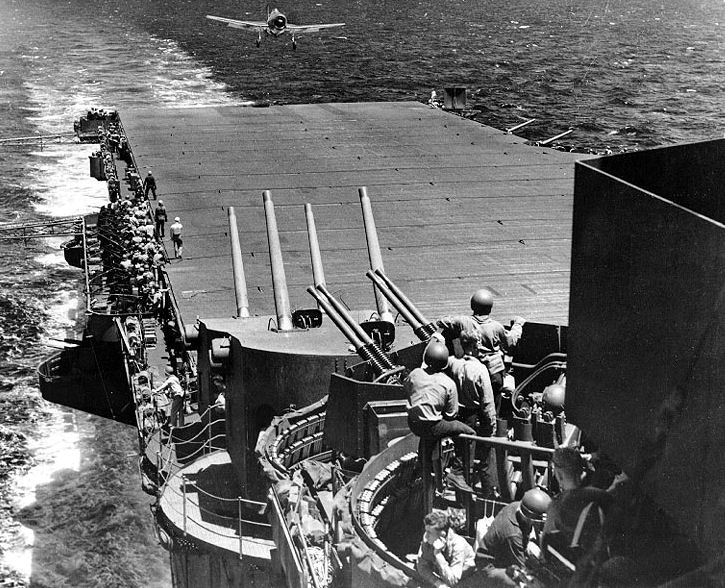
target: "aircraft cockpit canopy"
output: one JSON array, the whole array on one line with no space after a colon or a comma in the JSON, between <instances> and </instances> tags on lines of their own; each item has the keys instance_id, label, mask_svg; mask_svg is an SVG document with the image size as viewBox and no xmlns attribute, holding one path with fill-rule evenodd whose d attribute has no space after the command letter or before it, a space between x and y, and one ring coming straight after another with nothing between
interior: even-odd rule
<instances>
[{"instance_id":1,"label":"aircraft cockpit canopy","mask_svg":"<svg viewBox=\"0 0 725 588\"><path fill-rule=\"evenodd\" d=\"M282 15L279 15L269 20L269 26L278 29L284 29L286 26L286 17Z\"/></svg>"}]
</instances>

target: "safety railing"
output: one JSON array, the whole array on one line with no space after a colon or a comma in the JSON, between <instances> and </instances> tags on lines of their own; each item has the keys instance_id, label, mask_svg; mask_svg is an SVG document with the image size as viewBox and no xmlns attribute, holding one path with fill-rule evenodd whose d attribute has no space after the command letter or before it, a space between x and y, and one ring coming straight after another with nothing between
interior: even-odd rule
<instances>
[{"instance_id":1,"label":"safety railing","mask_svg":"<svg viewBox=\"0 0 725 588\"><path fill-rule=\"evenodd\" d=\"M152 316L154 311L148 307L148 301L139 296L129 292L113 291L106 283L106 279L109 274L121 269L117 263L112 264L90 254L88 239L97 239L100 247L102 237L109 247L114 247L120 251L124 250L125 246L119 242L113 230L105 230L96 225L93 230L84 223L80 234L83 251L83 262L85 278L86 302L86 309L89 314L122 316L137 314ZM161 272L154 268L155 280L163 289L169 289L163 282ZM146 212L146 222L154 224L153 211L147 198L148 206ZM164 263L170 261L162 239L158 242L162 246ZM116 157L113 161L116 179L119 175ZM112 299L116 308L109 308ZM174 309L178 318L178 309Z\"/></svg>"},{"instance_id":2,"label":"safety railing","mask_svg":"<svg viewBox=\"0 0 725 588\"><path fill-rule=\"evenodd\" d=\"M166 484L166 491L176 495L181 503L181 510L175 506L175 500L167 500L164 506L181 518L181 530L186 537L190 523L212 535L224 539L229 539L234 536L229 532L231 531L237 534L239 559L243 559L244 531L245 527L252 526L265 530L267 535L271 528L270 524L252 520L244 517L244 512L247 507L258 509L261 503L240 497L230 498L221 497L208 492L195 485L193 492L189 491L190 482L187 476L182 474L181 478L180 490ZM233 505L232 508L236 509L236 516L229 516L203 506L201 499L193 497L194 492L207 497L223 508L227 505ZM194 516L191 512L190 506L194 507L199 516Z\"/></svg>"},{"instance_id":3,"label":"safety railing","mask_svg":"<svg viewBox=\"0 0 725 588\"><path fill-rule=\"evenodd\" d=\"M202 423L206 422L197 433L187 439L181 438L173 432L192 426L180 427L170 427L168 436L157 453L157 471L165 476L167 480L183 468L185 463L190 463L200 456L226 448L226 444L219 443L215 445L215 441L226 440L226 433L214 433L214 426L221 427L225 422L224 417L213 420L209 417L213 406L207 409L200 417ZM175 458L180 449L193 444L199 445L189 453L184 453L184 463L179 461ZM160 489L164 490L164 484Z\"/></svg>"},{"instance_id":4,"label":"safety railing","mask_svg":"<svg viewBox=\"0 0 725 588\"><path fill-rule=\"evenodd\" d=\"M512 501L517 491L513 489L512 470L510 460L516 457L520 470L520 482L516 485L524 490L534 487L538 485L535 475L535 468L548 470L554 449L539 446L526 442L514 441L499 437L482 437L474 435L461 434L460 438L465 441L463 463L473 465L472 456L476 454L476 447L479 443L488 450L493 450L496 455L497 476L499 481L499 490L502 500L506 503ZM474 494L462 493L468 528L472 534L475 513L478 509L477 503L482 501ZM471 483L471 473L470 468L465 468L464 475L468 482ZM551 480L552 476L548 474L547 479Z\"/></svg>"},{"instance_id":5,"label":"safety railing","mask_svg":"<svg viewBox=\"0 0 725 588\"><path fill-rule=\"evenodd\" d=\"M496 452L499 481L501 486L500 490L505 500L510 501L514 497L507 495L509 491L507 486L510 481L510 475L506 467L510 453L519 457L521 469L521 482L525 490L535 486L534 471L534 459L539 459L544 467L548 467L555 449L535 445L529 442L517 441L499 437L482 437L474 435L462 434L459 439L471 442L464 445L464 464L472 463L471 455L475 453L475 444L480 444Z\"/></svg>"},{"instance_id":6,"label":"safety railing","mask_svg":"<svg viewBox=\"0 0 725 588\"><path fill-rule=\"evenodd\" d=\"M245 534L245 528L256 528L268 535L271 528L270 524L249 518L245 514L250 508L257 511L265 504L239 497L222 496L204 489L183 473L184 464L192 463L202 456L225 449L225 432L214 432L215 427L221 427L225 422L223 418L211 419L213 405L199 416L204 424L197 433L186 439L179 439L175 432L188 427L171 427L167 438L156 453L156 465L159 481L159 496L171 494L177 498L164 501L164 507L175 513L181 520L181 530L186 535L191 524L216 537L229 539L237 533L239 545L238 549L239 557L243 559L243 545ZM184 453L183 463L175 458L184 446L191 446L191 451Z\"/></svg>"}]
</instances>

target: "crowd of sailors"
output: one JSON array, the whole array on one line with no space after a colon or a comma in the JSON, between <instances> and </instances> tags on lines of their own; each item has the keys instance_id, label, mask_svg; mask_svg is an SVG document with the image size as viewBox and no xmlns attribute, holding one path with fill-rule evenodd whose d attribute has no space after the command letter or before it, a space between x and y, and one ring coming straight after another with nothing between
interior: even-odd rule
<instances>
[{"instance_id":1,"label":"crowd of sailors","mask_svg":"<svg viewBox=\"0 0 725 588\"><path fill-rule=\"evenodd\" d=\"M160 429L170 430L170 427L183 427L185 423L185 415L192 413L191 400L191 387L189 383L191 376L186 364L180 364L178 369L170 365L165 368L165 379L157 386L152 388L148 379L141 383L138 392L138 410L142 432L148 436ZM225 405L225 397L226 387L223 376L215 375L212 380L211 402L206 415L206 423L215 431L224 432Z\"/></svg>"},{"instance_id":2,"label":"crowd of sailors","mask_svg":"<svg viewBox=\"0 0 725 588\"><path fill-rule=\"evenodd\" d=\"M86 117L85 115L86 120L99 120L103 121L112 120L117 120L118 116L117 112L113 111L107 112L105 109L92 107L87 112Z\"/></svg>"},{"instance_id":3,"label":"crowd of sailors","mask_svg":"<svg viewBox=\"0 0 725 588\"><path fill-rule=\"evenodd\" d=\"M97 224L108 299L116 312L138 312L152 315L159 318L163 316L166 288L162 287L161 269L166 261L163 247L156 236L156 228L150 217L148 204L142 200L119 200L101 208Z\"/></svg>"},{"instance_id":4,"label":"crowd of sailors","mask_svg":"<svg viewBox=\"0 0 725 588\"><path fill-rule=\"evenodd\" d=\"M96 226L103 269L101 284L110 313L127 316L124 321L129 351L138 368L136 398L141 430L148 435L163 427L184 426L184 415L189 409L190 394L189 367L171 341L178 339L168 298L163 267L169 260L163 246L169 214L161 199L153 209L151 201L157 199L157 182L152 172L148 171L143 179L135 165L127 138L116 115L93 109L85 116L86 120L101 120L105 123L98 126L97 135L100 150L93 154L100 166L98 178L108 181L109 203L100 209ZM141 352L144 333L137 317L156 320L163 327L171 365L167 366L164 382L153 388ZM182 249L180 217L168 228L176 257L181 257ZM223 391L217 391L214 407L217 413L223 409ZM125 166L117 166L117 160L122 160ZM123 170L123 177L119 179L119 169Z\"/></svg>"},{"instance_id":5,"label":"crowd of sailors","mask_svg":"<svg viewBox=\"0 0 725 588\"><path fill-rule=\"evenodd\" d=\"M542 576L551 579L553 569L563 575L554 575L556 585L607 586L633 585L636 581L633 562L617 552L626 522L623 507L630 491L628 480L623 473L615 476L607 487L596 484L590 463L577 447L559 447L555 451L551 462L559 492L551 496L541 488L535 487L526 491L520 499L503 506L495 516L485 516L477 521L473 544L454 530L456 516L444 510L433 510L424 517L424 533L417 556L416 568L428 586L439 588L484 586L488 587L536 585L531 576L548 565L551 569Z\"/></svg>"},{"instance_id":6,"label":"crowd of sailors","mask_svg":"<svg viewBox=\"0 0 725 588\"><path fill-rule=\"evenodd\" d=\"M458 436L464 434L488 437L496 431L498 414L501 410L503 397L510 398L516 385L504 361L505 354L510 353L520 339L525 320L517 316L509 330L490 316L494 300L492 292L482 288L471 297L472 315L444 317L438 321L439 331L425 349L422 366L411 371L403 383L407 399L408 424L411 431L421 438L421 450L427 463L435 442L445 437L452 437L456 446L455 456L451 473L448 478L452 484L466 491L471 491L463 476L463 445ZM493 492L496 482L489 473L487 456L480 454L478 473L485 496ZM455 340L460 346L460 357L452 357L449 351L454 345Z\"/></svg>"},{"instance_id":7,"label":"crowd of sailors","mask_svg":"<svg viewBox=\"0 0 725 588\"><path fill-rule=\"evenodd\" d=\"M98 215L97 228L103 266L104 283L113 312L123 313L138 312L154 316L161 319L164 313L166 288L163 283L162 268L168 261L163 245L168 214L163 201L159 200L156 208L152 209L149 194L156 200L157 184L151 171L142 179L133 162L126 137L116 122L111 122L98 130L100 150L96 155L101 158L104 176L108 183L109 204L101 208ZM126 163L124 180L119 179L114 157L122 158ZM121 181L127 184L126 195L122 198ZM175 224L181 225L177 216Z\"/></svg>"},{"instance_id":8,"label":"crowd of sailors","mask_svg":"<svg viewBox=\"0 0 725 588\"><path fill-rule=\"evenodd\" d=\"M519 491L517 500L505 506L495 516L487 516L477 521L474 545L454 531L454 523L446 510L433 509L424 519L425 532L417 555L416 569L429 586L520 586L529 569L550 560L553 552L576 568L577 579L586 585L593 570L598 570L600 585L617 585L618 575L626 566L619 557L609 568L599 565L609 559L612 535L616 534L617 496L627 482L626 476L611 463L595 471L596 459L585 460L583 452L586 448L560 446L554 450L551 469L554 479L540 479L541 486ZM520 339L525 319L516 316L509 330L491 317L494 299L492 292L486 289L475 292L471 300L472 315L446 317L438 321L439 331L425 348L422 366L411 371L404 381L409 429L420 438L419 457L427 476L433 446L444 438L452 438L455 450L447 481L456 490L476 494L492 504L498 497L494 451L478 443L476 453L465 465L462 434L493 437L504 405L509 404L515 384L504 360ZM550 415L564 409L563 385L557 391L539 396L543 411ZM467 482L463 473L465 467L474 471ZM456 358L450 351L455 344L460 346Z\"/></svg>"}]
</instances>

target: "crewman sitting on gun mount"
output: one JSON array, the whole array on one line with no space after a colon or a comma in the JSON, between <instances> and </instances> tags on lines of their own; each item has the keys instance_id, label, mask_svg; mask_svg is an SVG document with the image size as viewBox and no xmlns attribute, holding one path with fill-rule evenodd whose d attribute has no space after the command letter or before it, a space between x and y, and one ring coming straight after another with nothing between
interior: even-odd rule
<instances>
[{"instance_id":1,"label":"crewman sitting on gun mount","mask_svg":"<svg viewBox=\"0 0 725 588\"><path fill-rule=\"evenodd\" d=\"M485 519L478 521L476 528L476 552L477 566L485 578L483 585L488 587L501 586L518 586L518 583L511 579L506 571L509 566L515 565L525 569L527 554L538 558L539 550L537 542L551 499L544 491L538 488L532 488L525 493L521 501L512 502L504 507L487 527L483 524Z\"/></svg>"},{"instance_id":2,"label":"crewman sitting on gun mount","mask_svg":"<svg viewBox=\"0 0 725 588\"><path fill-rule=\"evenodd\" d=\"M446 512L434 510L424 517L425 532L419 548L416 569L426 582L426 586L432 586L436 588L454 587L463 585L462 581L475 572L475 555L473 549L464 538L455 533L450 527L450 522Z\"/></svg>"},{"instance_id":3,"label":"crewman sitting on gun mount","mask_svg":"<svg viewBox=\"0 0 725 588\"><path fill-rule=\"evenodd\" d=\"M144 179L143 184L144 194L147 198L150 190L153 194L153 198L155 201L157 197L156 190L157 186L156 181L151 171L148 171L147 177Z\"/></svg>"},{"instance_id":4,"label":"crewman sitting on gun mount","mask_svg":"<svg viewBox=\"0 0 725 588\"><path fill-rule=\"evenodd\" d=\"M505 364L503 360L504 352L510 353L521 337L522 328L526 321L520 317L515 317L513 326L507 331L502 324L490 317L495 297L489 289L480 289L473 294L470 303L473 312L473 316L461 315L441 318L436 324L442 329L442 334L448 344L458 337L464 329L475 329L479 333L478 350L477 356L481 361L488 368L494 393L498 404L500 395L504 389L512 393L515 385L511 376L507 377Z\"/></svg>"},{"instance_id":5,"label":"crewman sitting on gun mount","mask_svg":"<svg viewBox=\"0 0 725 588\"><path fill-rule=\"evenodd\" d=\"M478 332L473 329L465 329L460 334L459 338L464 354L462 358L449 358L447 372L457 385L459 408L458 419L475 429L477 435L484 437L492 436L496 428L496 407L489 373L486 366L476 357L479 337ZM492 449L477 443L476 452L479 460L478 473L482 486L481 490L484 496L489 494L496 484L493 472L489 472L489 465L494 462L491 458Z\"/></svg>"},{"instance_id":6,"label":"crewman sitting on gun mount","mask_svg":"<svg viewBox=\"0 0 725 588\"><path fill-rule=\"evenodd\" d=\"M443 372L448 364L449 354L447 348L441 343L433 341L425 348L424 357L425 367L418 367L411 371L403 384L407 399L408 424L411 431L421 439L421 449L426 448L432 451L432 444L423 442L440 439L444 437L456 437L461 434L475 434L475 429L456 419L458 412L458 393L454 381ZM462 442L454 440L456 447L456 455L449 480L453 484L464 490L470 490L462 475Z\"/></svg>"}]
</instances>

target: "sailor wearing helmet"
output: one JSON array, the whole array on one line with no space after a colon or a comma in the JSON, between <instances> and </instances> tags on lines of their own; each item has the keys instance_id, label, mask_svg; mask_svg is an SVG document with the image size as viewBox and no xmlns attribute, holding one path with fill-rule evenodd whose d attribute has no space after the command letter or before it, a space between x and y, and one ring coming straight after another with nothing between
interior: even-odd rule
<instances>
[{"instance_id":1,"label":"sailor wearing helmet","mask_svg":"<svg viewBox=\"0 0 725 588\"><path fill-rule=\"evenodd\" d=\"M552 500L547 493L538 488L532 488L525 493L520 501L512 502L499 511L493 520L483 518L476 523L476 540L477 566L483 570L487 580L486 585L516 586L517 584L506 575L506 568L515 565L525 568L527 557L538 557L539 551L537 542L546 518L546 514Z\"/></svg>"},{"instance_id":2,"label":"sailor wearing helmet","mask_svg":"<svg viewBox=\"0 0 725 588\"><path fill-rule=\"evenodd\" d=\"M464 315L445 317L436 322L442 333L433 336L446 341L451 347L464 329L473 329L479 333L478 351L477 355L481 362L488 368L497 406L500 406L500 396L502 392L511 394L515 388L515 383L512 376L508 374L504 361L504 353L510 354L522 335L522 328L526 321L521 317L516 316L510 329L505 329L501 323L491 318L490 314L494 303L494 296L491 290L485 288L477 291L473 295L470 302L473 316Z\"/></svg>"}]
</instances>

